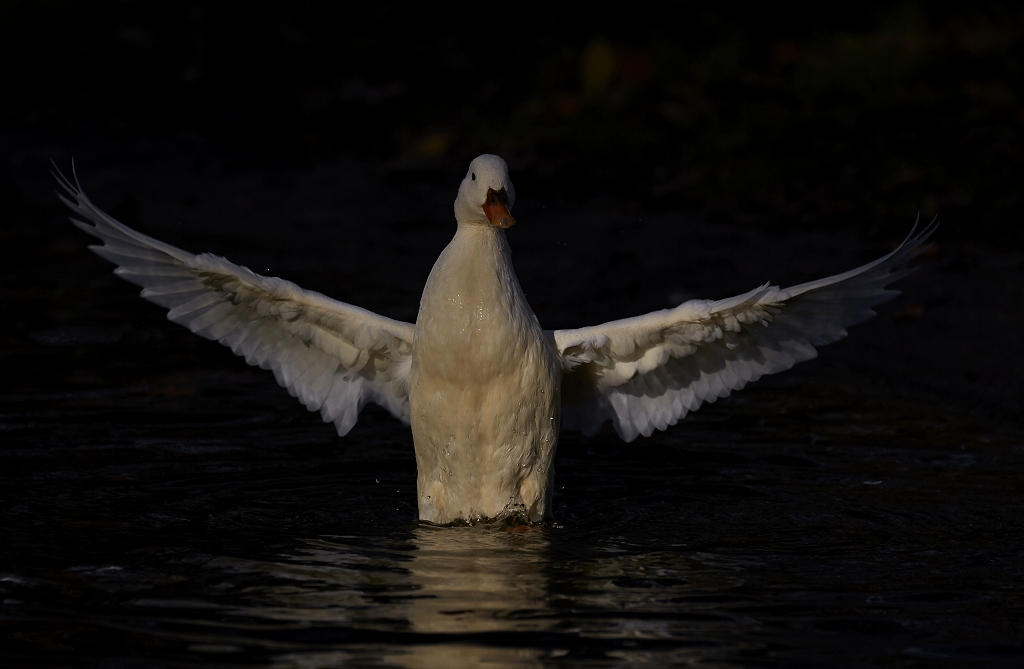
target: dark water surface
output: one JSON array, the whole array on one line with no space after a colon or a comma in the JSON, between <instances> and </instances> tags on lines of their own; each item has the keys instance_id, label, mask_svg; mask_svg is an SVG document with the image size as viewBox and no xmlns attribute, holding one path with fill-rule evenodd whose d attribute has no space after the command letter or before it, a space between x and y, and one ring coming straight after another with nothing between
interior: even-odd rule
<instances>
[{"instance_id":1,"label":"dark water surface","mask_svg":"<svg viewBox=\"0 0 1024 669\"><path fill-rule=\"evenodd\" d=\"M797 386L780 395L756 390L642 444L624 445L611 435L563 440L557 462L556 524L538 528L424 526L415 522L414 467L408 430L380 412L372 412L343 445L326 428L280 408L277 393L248 375L199 372L188 375L201 386L201 397L170 387L160 396L129 389L14 399L19 414L5 416L2 606L5 662L46 665L169 666L193 660L305 667L342 665L451 666L453 659L484 666L621 666L644 662L738 666L810 666L878 663L912 666L1018 663L1024 658L1021 503L1024 450L1019 440L980 431L976 423L937 416L920 403L883 407L829 386Z\"/></svg>"},{"instance_id":2,"label":"dark water surface","mask_svg":"<svg viewBox=\"0 0 1024 669\"><path fill-rule=\"evenodd\" d=\"M1020 256L971 247L943 247L904 285L907 294L816 360L699 411L667 432L626 445L609 432L592 439L564 435L556 459L555 520L544 527L430 527L415 522L415 467L409 430L371 407L343 441L260 372L172 324L85 250L86 239L54 216L53 226L3 233L16 258L5 274L5 386L0 409L0 664L15 666L167 667L193 663L287 667L612 666L687 664L706 666L1020 666L1024 661L1024 440L1014 414L1019 408ZM525 198L510 236L523 284L546 327L578 326L653 309L695 295L714 298L747 289L768 278L797 280L850 267L883 251L842 235L772 236L711 226L679 213L648 217L607 204L545 208ZM313 173L279 191L267 180L258 200L238 200L253 184L219 181L219 203L172 226L156 213L186 190L177 182L140 193L142 229L196 251L210 248L248 265L400 318L411 318L424 274L451 233L450 190L357 193L358 175ZM360 228L359 197L382 204L386 226ZM137 171L92 181L165 183ZM281 229L249 231L248 222L281 214ZM100 185L96 199L104 207L116 202ZM393 211L428 212L411 223ZM334 205L304 195L334 192ZM237 209L214 229L208 219Z\"/></svg>"}]
</instances>

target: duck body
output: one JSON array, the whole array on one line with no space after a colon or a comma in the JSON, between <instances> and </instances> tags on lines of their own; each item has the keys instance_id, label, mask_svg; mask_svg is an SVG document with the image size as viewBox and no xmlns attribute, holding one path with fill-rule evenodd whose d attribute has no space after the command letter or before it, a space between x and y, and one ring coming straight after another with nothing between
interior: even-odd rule
<instances>
[{"instance_id":1,"label":"duck body","mask_svg":"<svg viewBox=\"0 0 1024 669\"><path fill-rule=\"evenodd\" d=\"M504 230L495 226L460 222L456 235L437 260L424 287L416 323L409 383L410 418L418 471L418 505L420 519L440 524L456 521L517 515L538 521L550 512L553 477L553 461L559 430L560 368L557 352L529 306L513 270Z\"/></svg>"}]
</instances>

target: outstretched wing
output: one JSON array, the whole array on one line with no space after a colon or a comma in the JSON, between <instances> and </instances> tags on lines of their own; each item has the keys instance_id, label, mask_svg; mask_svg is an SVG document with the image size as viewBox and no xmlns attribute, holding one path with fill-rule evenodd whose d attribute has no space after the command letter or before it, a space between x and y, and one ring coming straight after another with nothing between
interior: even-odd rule
<instances>
[{"instance_id":1,"label":"outstretched wing","mask_svg":"<svg viewBox=\"0 0 1024 669\"><path fill-rule=\"evenodd\" d=\"M911 271L899 268L926 248L925 242L938 226L935 221L915 236L914 229L900 247L878 260L844 273L784 289L766 284L743 295L717 301L691 300L675 308L580 329L554 331L553 337L565 371L562 388L562 426L592 435L609 419L626 442L672 425L706 401L712 402L765 375L787 370L795 364L816 357L816 348L847 336L847 328L875 315L871 307L894 297L899 291L886 290L887 285Z\"/></svg>"},{"instance_id":2,"label":"outstretched wing","mask_svg":"<svg viewBox=\"0 0 1024 669\"><path fill-rule=\"evenodd\" d=\"M289 281L260 275L212 254L194 255L128 228L97 208L79 188L58 171L53 174L69 197L59 196L74 213L72 224L105 242L88 248L116 265L115 274L143 288L140 296L169 309L167 318L208 339L219 341L251 364L273 370L276 380L311 411L319 410L325 421L333 422L342 437L352 428L362 407L370 400L384 407L403 422L409 423L408 383L414 327L301 288Z\"/></svg>"}]
</instances>

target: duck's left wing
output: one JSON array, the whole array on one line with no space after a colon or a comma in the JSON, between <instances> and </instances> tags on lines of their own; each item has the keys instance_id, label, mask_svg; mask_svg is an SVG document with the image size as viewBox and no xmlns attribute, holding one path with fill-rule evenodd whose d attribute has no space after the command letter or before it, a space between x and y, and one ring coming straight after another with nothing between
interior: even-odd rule
<instances>
[{"instance_id":1,"label":"duck's left wing","mask_svg":"<svg viewBox=\"0 0 1024 669\"><path fill-rule=\"evenodd\" d=\"M114 272L122 278L142 287L141 297L169 309L167 318L203 337L220 342L253 365L273 371L278 382L312 411L320 411L325 421L332 422L342 437L354 426L360 411L368 401L376 402L405 423L409 422L408 384L414 325L394 320L302 288L284 279L263 276L209 253L194 255L122 225L90 202L77 183L73 184L57 171L55 176L69 197L59 196L75 215L71 220L77 227L105 243L89 247L97 254L118 265Z\"/></svg>"},{"instance_id":2,"label":"duck's left wing","mask_svg":"<svg viewBox=\"0 0 1024 669\"><path fill-rule=\"evenodd\" d=\"M887 255L851 271L784 289L767 284L742 295L717 301L692 300L670 309L581 329L554 331L553 338L563 366L562 403L562 427L593 435L609 419L622 439L630 442L639 435L649 436L655 428L664 430L707 401L712 402L767 374L779 372L817 356L816 348L847 336L846 328L874 316L872 307L899 294L885 286L908 273L905 263L926 248L925 242L938 225L935 221L915 236L913 229L902 245Z\"/></svg>"}]
</instances>

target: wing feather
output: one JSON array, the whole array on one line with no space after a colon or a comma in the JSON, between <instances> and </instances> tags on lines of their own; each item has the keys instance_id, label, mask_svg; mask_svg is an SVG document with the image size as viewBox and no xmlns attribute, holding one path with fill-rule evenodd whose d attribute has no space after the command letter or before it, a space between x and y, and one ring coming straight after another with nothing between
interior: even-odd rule
<instances>
[{"instance_id":1,"label":"wing feather","mask_svg":"<svg viewBox=\"0 0 1024 669\"><path fill-rule=\"evenodd\" d=\"M849 271L784 289L766 283L746 293L718 301L692 300L675 308L580 329L554 331L553 338L563 365L562 426L592 435L609 419L622 439L630 441L640 435L649 436L655 429L664 430L704 403L724 397L767 374L777 373L817 356L816 348L846 337L848 328L874 316L873 307L899 294L885 287L914 270L901 267L928 247L927 240L938 226L935 221L916 234L917 224L900 247L875 261Z\"/></svg>"},{"instance_id":2,"label":"wing feather","mask_svg":"<svg viewBox=\"0 0 1024 669\"><path fill-rule=\"evenodd\" d=\"M58 197L73 211L72 224L105 243L88 247L117 266L114 274L143 288L140 296L167 309L169 319L208 339L218 341L251 364L274 372L276 380L311 411L320 411L325 421L332 421L341 436L353 427L363 406L370 400L381 405L402 421L409 423L408 384L413 336L412 324L393 320L299 287L282 279L263 276L211 254L194 255L126 227L95 206L78 186L56 170L54 176L65 192Z\"/></svg>"}]
</instances>

